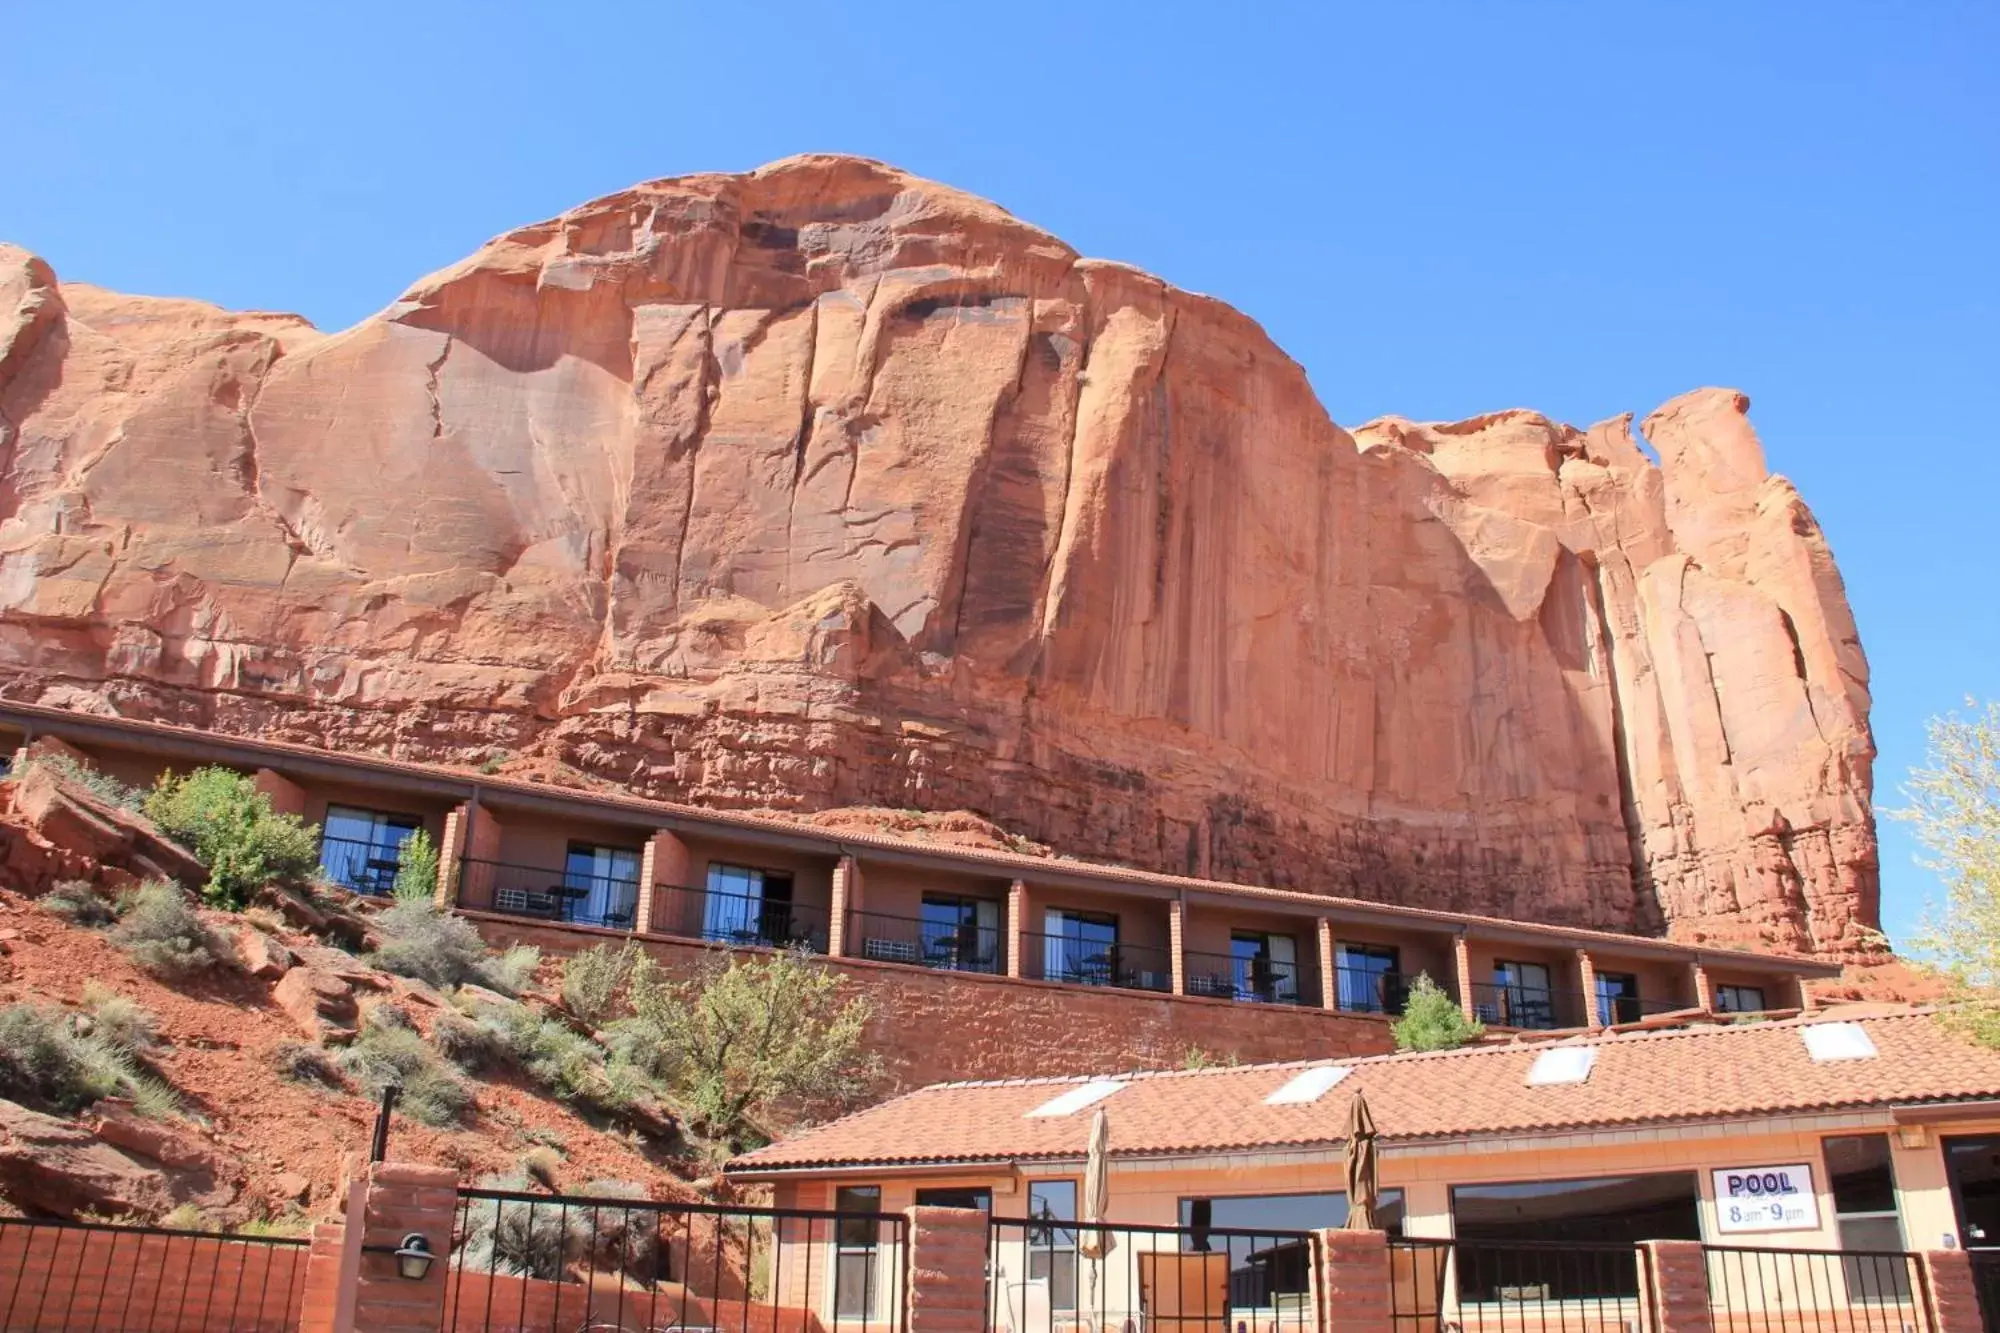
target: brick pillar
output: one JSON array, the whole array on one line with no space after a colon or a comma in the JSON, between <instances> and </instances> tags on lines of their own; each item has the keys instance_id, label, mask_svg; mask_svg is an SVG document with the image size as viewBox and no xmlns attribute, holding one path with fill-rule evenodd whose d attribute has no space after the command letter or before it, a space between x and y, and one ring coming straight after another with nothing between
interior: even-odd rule
<instances>
[{"instance_id":1,"label":"brick pillar","mask_svg":"<svg viewBox=\"0 0 2000 1333\"><path fill-rule=\"evenodd\" d=\"M1392 1275L1385 1232L1336 1229L1318 1230L1319 1288L1324 1305L1319 1326L1339 1329L1343 1333L1393 1333Z\"/></svg>"},{"instance_id":2,"label":"brick pillar","mask_svg":"<svg viewBox=\"0 0 2000 1333\"><path fill-rule=\"evenodd\" d=\"M1811 1012L1817 1009L1819 1005L1816 995L1805 978L1801 977L1793 977L1792 982L1798 996L1798 1007L1805 1012Z\"/></svg>"},{"instance_id":3,"label":"brick pillar","mask_svg":"<svg viewBox=\"0 0 2000 1333\"><path fill-rule=\"evenodd\" d=\"M1007 976L1017 978L1024 976L1024 935L1027 913L1027 887L1024 881L1017 879L1011 883L1008 898Z\"/></svg>"},{"instance_id":4,"label":"brick pillar","mask_svg":"<svg viewBox=\"0 0 2000 1333\"><path fill-rule=\"evenodd\" d=\"M1576 953L1580 986L1582 991L1585 1010L1585 1026L1594 1030L1604 1026L1597 1001L1596 973L1593 961L1586 950L1578 949Z\"/></svg>"},{"instance_id":5,"label":"brick pillar","mask_svg":"<svg viewBox=\"0 0 2000 1333\"><path fill-rule=\"evenodd\" d=\"M1339 1008L1339 998L1337 959L1332 923L1329 918L1321 917L1316 920L1316 944L1322 1008L1332 1011Z\"/></svg>"},{"instance_id":6,"label":"brick pillar","mask_svg":"<svg viewBox=\"0 0 2000 1333\"><path fill-rule=\"evenodd\" d=\"M1690 964L1690 973L1696 1007L1705 1013L1714 1013L1714 997L1712 984L1704 966L1697 960Z\"/></svg>"},{"instance_id":7,"label":"brick pillar","mask_svg":"<svg viewBox=\"0 0 2000 1333\"><path fill-rule=\"evenodd\" d=\"M651 836L642 852L634 930L641 934L684 930L687 923L677 918L674 908L684 905L686 894L667 894L666 902L656 906L656 886L672 889L693 890L692 856L685 842L670 830L660 829Z\"/></svg>"},{"instance_id":8,"label":"brick pillar","mask_svg":"<svg viewBox=\"0 0 2000 1333\"><path fill-rule=\"evenodd\" d=\"M1983 1322L1978 1290L1969 1255L1964 1250L1929 1251L1921 1256L1927 1275L1934 1333L1983 1333Z\"/></svg>"},{"instance_id":9,"label":"brick pillar","mask_svg":"<svg viewBox=\"0 0 2000 1333\"><path fill-rule=\"evenodd\" d=\"M919 1206L906 1209L908 1245L904 1309L908 1333L985 1333L985 1272L988 1254L988 1216L984 1210Z\"/></svg>"},{"instance_id":10,"label":"brick pillar","mask_svg":"<svg viewBox=\"0 0 2000 1333\"><path fill-rule=\"evenodd\" d=\"M1476 1017L1469 942L1465 935L1461 934L1454 938L1454 978L1457 995L1463 1015L1469 1022Z\"/></svg>"},{"instance_id":11,"label":"brick pillar","mask_svg":"<svg viewBox=\"0 0 2000 1333\"><path fill-rule=\"evenodd\" d=\"M460 885L461 858L464 854L470 817L470 807L462 802L445 815L439 840L436 904L440 909L448 909L457 903Z\"/></svg>"},{"instance_id":12,"label":"brick pillar","mask_svg":"<svg viewBox=\"0 0 2000 1333\"><path fill-rule=\"evenodd\" d=\"M315 1225L311 1233L305 1279L301 1296L300 1333L335 1333L352 1327L351 1299L343 1324L341 1306L343 1295L351 1291L358 1276L358 1248L354 1255L353 1272L343 1272L348 1252L345 1242L346 1228L340 1221Z\"/></svg>"},{"instance_id":13,"label":"brick pillar","mask_svg":"<svg viewBox=\"0 0 2000 1333\"><path fill-rule=\"evenodd\" d=\"M1642 1286L1640 1309L1653 1308L1658 1316L1654 1333L1715 1333L1708 1289L1706 1252L1700 1241L1658 1240L1641 1243L1640 1278ZM1651 1302L1647 1298L1646 1286L1651 1288Z\"/></svg>"},{"instance_id":14,"label":"brick pillar","mask_svg":"<svg viewBox=\"0 0 2000 1333\"><path fill-rule=\"evenodd\" d=\"M861 886L858 860L850 855L843 855L836 864L832 876L830 904L828 953L834 957L848 957L848 914L859 907Z\"/></svg>"},{"instance_id":15,"label":"brick pillar","mask_svg":"<svg viewBox=\"0 0 2000 1333\"><path fill-rule=\"evenodd\" d=\"M457 1174L449 1168L374 1162L354 1188L364 1190L358 1282L355 1289L353 1327L362 1333L438 1333L442 1329L450 1250L457 1205ZM401 1277L391 1253L412 1232L423 1234L437 1257L421 1283Z\"/></svg>"},{"instance_id":16,"label":"brick pillar","mask_svg":"<svg viewBox=\"0 0 2000 1333\"><path fill-rule=\"evenodd\" d=\"M306 806L304 789L270 768L259 768L252 777L254 789L268 797L273 811L303 817Z\"/></svg>"},{"instance_id":17,"label":"brick pillar","mask_svg":"<svg viewBox=\"0 0 2000 1333\"><path fill-rule=\"evenodd\" d=\"M1169 944L1172 994L1179 996L1186 994L1185 930L1186 906L1184 899L1177 899L1169 904Z\"/></svg>"}]
</instances>

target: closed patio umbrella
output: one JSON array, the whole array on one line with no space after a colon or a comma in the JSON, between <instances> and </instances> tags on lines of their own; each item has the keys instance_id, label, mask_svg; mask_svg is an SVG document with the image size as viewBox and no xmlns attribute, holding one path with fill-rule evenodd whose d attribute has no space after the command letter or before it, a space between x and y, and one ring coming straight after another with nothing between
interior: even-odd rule
<instances>
[{"instance_id":1,"label":"closed patio umbrella","mask_svg":"<svg viewBox=\"0 0 2000 1333\"><path fill-rule=\"evenodd\" d=\"M1363 1230L1378 1230L1375 1216L1379 1195L1376 1138L1376 1129L1364 1095L1358 1090L1351 1099L1344 1159L1349 1210L1346 1229Z\"/></svg>"},{"instance_id":2,"label":"closed patio umbrella","mask_svg":"<svg viewBox=\"0 0 2000 1333\"><path fill-rule=\"evenodd\" d=\"M1083 1192L1078 1253L1091 1262L1091 1292L1089 1307L1096 1307L1102 1261L1114 1247L1114 1237L1094 1224L1104 1223L1109 1207L1108 1163L1109 1141L1109 1125L1107 1111L1100 1106L1093 1119L1088 1142Z\"/></svg>"}]
</instances>

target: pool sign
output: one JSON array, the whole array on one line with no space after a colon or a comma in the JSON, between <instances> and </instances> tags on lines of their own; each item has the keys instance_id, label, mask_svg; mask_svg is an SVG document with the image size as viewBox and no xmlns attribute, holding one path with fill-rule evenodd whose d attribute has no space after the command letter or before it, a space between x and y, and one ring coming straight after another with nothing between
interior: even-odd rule
<instances>
[{"instance_id":1,"label":"pool sign","mask_svg":"<svg viewBox=\"0 0 2000 1333\"><path fill-rule=\"evenodd\" d=\"M1810 1165L1793 1164L1789 1165L1724 1168L1712 1171L1718 1230L1724 1235L1818 1229L1819 1221Z\"/></svg>"}]
</instances>

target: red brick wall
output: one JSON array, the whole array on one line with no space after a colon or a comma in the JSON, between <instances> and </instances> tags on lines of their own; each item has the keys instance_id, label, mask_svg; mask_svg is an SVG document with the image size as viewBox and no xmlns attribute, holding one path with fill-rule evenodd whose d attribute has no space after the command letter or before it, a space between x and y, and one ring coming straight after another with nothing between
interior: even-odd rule
<instances>
[{"instance_id":1,"label":"red brick wall","mask_svg":"<svg viewBox=\"0 0 2000 1333\"><path fill-rule=\"evenodd\" d=\"M225 1328L235 1333L287 1333L297 1327L308 1260L307 1246L166 1234L147 1234L113 1228L68 1227L11 1220L0 1223L0 1309L5 1311L6 1327L65 1333L102 1328L135 1328L157 1333L188 1333Z\"/></svg>"},{"instance_id":2,"label":"red brick wall","mask_svg":"<svg viewBox=\"0 0 2000 1333\"><path fill-rule=\"evenodd\" d=\"M870 1035L887 1068L894 1091L942 1081L1182 1067L1191 1048L1247 1063L1387 1053L1393 1046L1386 1021L1307 1008L1163 995L930 970L850 959L832 961L876 1007ZM550 956L563 956L621 936L616 932L539 925L509 918L475 917L490 943L536 943ZM648 951L671 971L689 971L705 951L700 945L647 939Z\"/></svg>"}]
</instances>

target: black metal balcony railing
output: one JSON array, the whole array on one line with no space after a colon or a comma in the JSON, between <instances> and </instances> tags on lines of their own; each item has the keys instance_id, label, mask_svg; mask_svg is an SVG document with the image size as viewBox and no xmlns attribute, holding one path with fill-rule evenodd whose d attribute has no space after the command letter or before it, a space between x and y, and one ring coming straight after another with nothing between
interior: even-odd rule
<instances>
[{"instance_id":1,"label":"black metal balcony railing","mask_svg":"<svg viewBox=\"0 0 2000 1333\"><path fill-rule=\"evenodd\" d=\"M1005 970L1004 945L1000 929L968 923L949 923L857 910L850 912L846 948L851 955L872 960L902 963L942 970L996 974Z\"/></svg>"},{"instance_id":2,"label":"black metal balcony railing","mask_svg":"<svg viewBox=\"0 0 2000 1333\"><path fill-rule=\"evenodd\" d=\"M650 925L651 931L743 947L763 947L825 953L828 948L829 909L788 900L695 887L662 884L654 887Z\"/></svg>"},{"instance_id":3,"label":"black metal balcony railing","mask_svg":"<svg viewBox=\"0 0 2000 1333\"><path fill-rule=\"evenodd\" d=\"M1693 1008L1692 1002L1622 995L1618 996L1600 996L1597 1006L1598 1022L1608 1025L1637 1023L1646 1018Z\"/></svg>"},{"instance_id":4,"label":"black metal balcony railing","mask_svg":"<svg viewBox=\"0 0 2000 1333\"><path fill-rule=\"evenodd\" d=\"M1314 1002L1307 983L1309 974L1297 964L1268 959L1254 959L1197 951L1186 951L1184 955L1185 987L1188 994L1260 1003L1305 1004Z\"/></svg>"},{"instance_id":5,"label":"black metal balcony railing","mask_svg":"<svg viewBox=\"0 0 2000 1333\"><path fill-rule=\"evenodd\" d=\"M320 869L326 878L355 892L367 895L385 896L393 892L400 865L399 853L370 840L322 837L320 853Z\"/></svg>"},{"instance_id":6,"label":"black metal balcony railing","mask_svg":"<svg viewBox=\"0 0 2000 1333\"><path fill-rule=\"evenodd\" d=\"M1172 960L1168 949L1088 940L1073 936L1024 932L1021 936L1026 976L1077 985L1105 986L1170 993L1172 989Z\"/></svg>"},{"instance_id":7,"label":"black metal balcony railing","mask_svg":"<svg viewBox=\"0 0 2000 1333\"><path fill-rule=\"evenodd\" d=\"M493 910L508 914L573 924L629 929L635 924L638 885L635 879L579 874L556 869L469 858L463 858L460 900L469 904L490 903Z\"/></svg>"},{"instance_id":8,"label":"black metal balcony railing","mask_svg":"<svg viewBox=\"0 0 2000 1333\"><path fill-rule=\"evenodd\" d=\"M1541 1030L1581 1028L1589 1025L1586 997L1581 992L1545 987L1495 983L1474 983L1471 988L1475 1018L1491 1026Z\"/></svg>"},{"instance_id":9,"label":"black metal balcony railing","mask_svg":"<svg viewBox=\"0 0 2000 1333\"><path fill-rule=\"evenodd\" d=\"M1399 972L1353 967L1335 966L1336 1005L1341 1011L1401 1016L1406 1006L1413 979Z\"/></svg>"}]
</instances>

